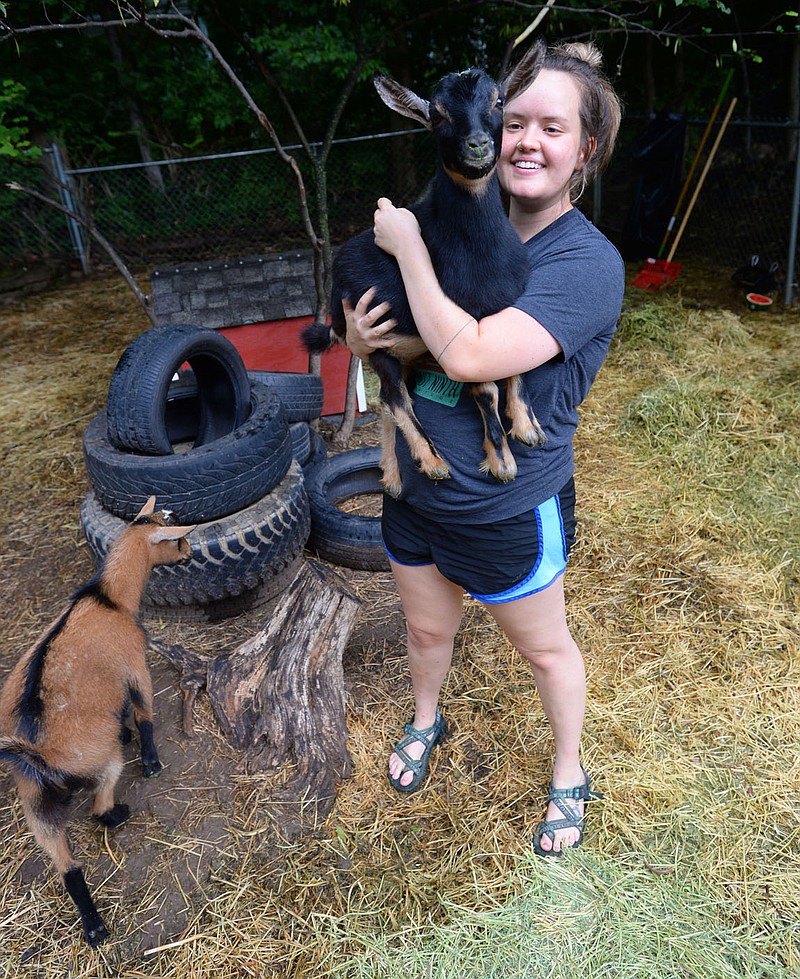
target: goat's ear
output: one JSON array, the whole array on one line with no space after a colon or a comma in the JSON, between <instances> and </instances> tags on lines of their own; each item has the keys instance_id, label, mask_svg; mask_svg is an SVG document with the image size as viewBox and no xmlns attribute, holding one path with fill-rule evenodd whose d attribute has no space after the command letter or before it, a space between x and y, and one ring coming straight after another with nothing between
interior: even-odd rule
<instances>
[{"instance_id":1,"label":"goat's ear","mask_svg":"<svg viewBox=\"0 0 800 979\"><path fill-rule=\"evenodd\" d=\"M499 82L506 104L527 89L533 82L539 73L543 65L546 52L546 44L543 38L539 37L534 42L520 60Z\"/></svg>"},{"instance_id":2,"label":"goat's ear","mask_svg":"<svg viewBox=\"0 0 800 979\"><path fill-rule=\"evenodd\" d=\"M156 499L156 496L151 496L144 505L137 515L135 519L137 519L151 515L154 511Z\"/></svg>"},{"instance_id":3,"label":"goat's ear","mask_svg":"<svg viewBox=\"0 0 800 979\"><path fill-rule=\"evenodd\" d=\"M430 113L430 103L392 79L377 71L373 77L373 82L380 97L388 107L402 115L414 120L426 128L431 130Z\"/></svg>"},{"instance_id":4,"label":"goat's ear","mask_svg":"<svg viewBox=\"0 0 800 979\"><path fill-rule=\"evenodd\" d=\"M189 526L155 526L148 536L149 543L156 544L165 540L176 540L184 537L196 529L197 524Z\"/></svg>"}]
</instances>

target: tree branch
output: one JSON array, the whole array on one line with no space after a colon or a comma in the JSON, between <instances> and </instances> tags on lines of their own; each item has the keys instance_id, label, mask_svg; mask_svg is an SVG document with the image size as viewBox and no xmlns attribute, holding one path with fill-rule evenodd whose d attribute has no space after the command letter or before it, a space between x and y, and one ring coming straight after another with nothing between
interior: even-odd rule
<instances>
[{"instance_id":1,"label":"tree branch","mask_svg":"<svg viewBox=\"0 0 800 979\"><path fill-rule=\"evenodd\" d=\"M16 182L10 182L5 185L10 190L20 192L52 207L80 223L106 252L135 295L151 322L155 325L154 315L151 309L150 297L144 294L121 258L111 244L96 228L91 221L85 218L77 212L33 189L24 186Z\"/></svg>"}]
</instances>

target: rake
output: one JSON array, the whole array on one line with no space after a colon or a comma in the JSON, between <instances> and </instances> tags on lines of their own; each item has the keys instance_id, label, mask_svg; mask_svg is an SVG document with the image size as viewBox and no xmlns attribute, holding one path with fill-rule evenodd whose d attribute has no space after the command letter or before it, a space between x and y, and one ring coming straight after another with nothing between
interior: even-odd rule
<instances>
[{"instance_id":1,"label":"rake","mask_svg":"<svg viewBox=\"0 0 800 979\"><path fill-rule=\"evenodd\" d=\"M666 259L660 257L675 221L676 216L695 169L704 145L715 119L731 76L729 72L719 100L710 118L677 204L656 258L647 258L644 265L631 282L632 286L653 292L659 291L675 281L680 276L681 264L672 261L706 177L708 173L737 101L736 96L732 99L704 166Z\"/></svg>"}]
</instances>

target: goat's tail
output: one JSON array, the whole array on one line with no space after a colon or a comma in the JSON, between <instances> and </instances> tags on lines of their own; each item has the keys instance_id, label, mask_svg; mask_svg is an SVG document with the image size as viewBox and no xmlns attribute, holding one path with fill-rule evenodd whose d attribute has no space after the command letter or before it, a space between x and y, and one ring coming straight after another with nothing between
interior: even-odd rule
<instances>
[{"instance_id":1,"label":"goat's tail","mask_svg":"<svg viewBox=\"0 0 800 979\"><path fill-rule=\"evenodd\" d=\"M22 776L42 787L64 790L68 787L66 773L51 767L42 756L33 744L23 739L16 737L0 737L0 761L11 762Z\"/></svg>"},{"instance_id":2,"label":"goat's tail","mask_svg":"<svg viewBox=\"0 0 800 979\"><path fill-rule=\"evenodd\" d=\"M319 321L310 324L302 330L300 336L303 343L307 350L311 353L323 353L330 349L339 339L332 327L325 323Z\"/></svg>"}]
</instances>

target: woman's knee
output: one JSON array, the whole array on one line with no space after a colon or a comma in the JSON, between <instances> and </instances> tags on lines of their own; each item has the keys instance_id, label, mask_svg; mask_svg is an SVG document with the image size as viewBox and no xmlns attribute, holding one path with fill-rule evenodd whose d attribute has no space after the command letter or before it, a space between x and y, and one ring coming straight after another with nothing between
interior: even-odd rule
<instances>
[{"instance_id":1,"label":"woman's knee","mask_svg":"<svg viewBox=\"0 0 800 979\"><path fill-rule=\"evenodd\" d=\"M446 645L453 645L460 622L449 623L439 620L415 617L413 614L406 617L407 629L409 644L420 650L439 648Z\"/></svg>"},{"instance_id":2,"label":"woman's knee","mask_svg":"<svg viewBox=\"0 0 800 979\"><path fill-rule=\"evenodd\" d=\"M535 669L546 670L559 669L566 665L582 661L582 655L568 628L552 633L531 637L513 644L522 655Z\"/></svg>"}]
</instances>

